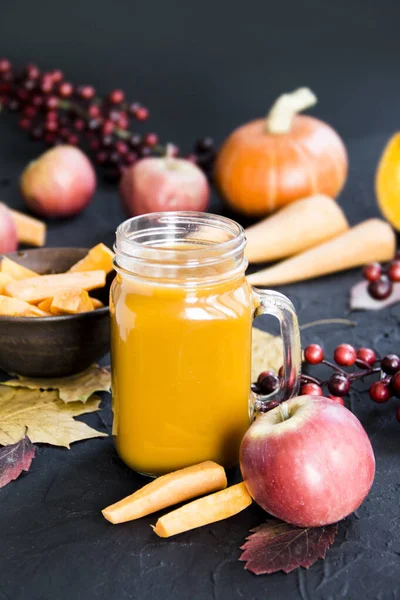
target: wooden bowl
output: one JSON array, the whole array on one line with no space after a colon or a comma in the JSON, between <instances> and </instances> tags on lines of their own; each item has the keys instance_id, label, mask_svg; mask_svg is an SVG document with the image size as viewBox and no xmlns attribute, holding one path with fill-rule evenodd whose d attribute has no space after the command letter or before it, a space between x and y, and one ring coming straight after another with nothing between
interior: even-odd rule
<instances>
[{"instance_id":1,"label":"wooden bowl","mask_svg":"<svg viewBox=\"0 0 400 600\"><path fill-rule=\"evenodd\" d=\"M26 317L0 316L0 368L8 373L34 377L54 377L71 375L82 371L101 359L109 350L110 342L109 289L115 273L111 273L104 288L92 291L91 295L101 300L106 307L89 312L73 315L30 318ZM41 274L62 273L87 254L88 248L44 248L14 252L3 255Z\"/></svg>"}]
</instances>

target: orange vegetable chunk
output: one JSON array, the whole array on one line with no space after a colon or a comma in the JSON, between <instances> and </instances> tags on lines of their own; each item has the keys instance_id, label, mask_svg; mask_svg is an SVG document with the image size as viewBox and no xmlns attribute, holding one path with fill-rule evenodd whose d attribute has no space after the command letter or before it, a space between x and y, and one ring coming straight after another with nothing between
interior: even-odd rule
<instances>
[{"instance_id":1,"label":"orange vegetable chunk","mask_svg":"<svg viewBox=\"0 0 400 600\"><path fill-rule=\"evenodd\" d=\"M245 509L252 503L252 499L243 482L223 490L198 499L170 512L158 519L153 531L160 537L169 537L199 527L225 519L238 513Z\"/></svg>"},{"instance_id":2,"label":"orange vegetable chunk","mask_svg":"<svg viewBox=\"0 0 400 600\"><path fill-rule=\"evenodd\" d=\"M206 461L201 463L164 475L152 481L131 495L104 509L102 513L107 520L115 524L137 519L162 509L189 499L214 491L226 488L227 484L226 476L223 467L211 461Z\"/></svg>"},{"instance_id":3,"label":"orange vegetable chunk","mask_svg":"<svg viewBox=\"0 0 400 600\"><path fill-rule=\"evenodd\" d=\"M28 303L15 298L9 298L11 297L0 295L0 315L5 316L14 316L37 317L43 317L48 316L50 314Z\"/></svg>"},{"instance_id":4,"label":"orange vegetable chunk","mask_svg":"<svg viewBox=\"0 0 400 600\"><path fill-rule=\"evenodd\" d=\"M52 302L53 299L51 298L47 298L38 304L38 308L46 312L49 312L50 314L50 309Z\"/></svg>"},{"instance_id":5,"label":"orange vegetable chunk","mask_svg":"<svg viewBox=\"0 0 400 600\"><path fill-rule=\"evenodd\" d=\"M99 300L96 298L90 297L90 299L92 303L93 309L98 309L104 307L104 303Z\"/></svg>"},{"instance_id":6,"label":"orange vegetable chunk","mask_svg":"<svg viewBox=\"0 0 400 600\"><path fill-rule=\"evenodd\" d=\"M105 271L100 270L90 271L49 275L17 281L13 281L6 286L6 293L11 296L33 303L38 303L47 298L52 297L61 290L68 288L79 288L87 291L104 286L106 277Z\"/></svg>"},{"instance_id":7,"label":"orange vegetable chunk","mask_svg":"<svg viewBox=\"0 0 400 600\"><path fill-rule=\"evenodd\" d=\"M77 288L69 288L58 291L54 296L51 303L50 310L51 314L75 314L94 310L92 302L87 292L87 291Z\"/></svg>"},{"instance_id":8,"label":"orange vegetable chunk","mask_svg":"<svg viewBox=\"0 0 400 600\"><path fill-rule=\"evenodd\" d=\"M113 262L114 252L101 242L89 251L87 255L70 268L68 272L75 272L95 270L103 270L107 273L111 272L113 268Z\"/></svg>"},{"instance_id":9,"label":"orange vegetable chunk","mask_svg":"<svg viewBox=\"0 0 400 600\"><path fill-rule=\"evenodd\" d=\"M13 278L9 275L5 273L1 273L0 271L0 294L4 295L6 286L12 281L13 281Z\"/></svg>"},{"instance_id":10,"label":"orange vegetable chunk","mask_svg":"<svg viewBox=\"0 0 400 600\"><path fill-rule=\"evenodd\" d=\"M40 247L44 246L46 238L46 226L44 222L15 210L11 210L12 216L16 225L18 240L20 243Z\"/></svg>"},{"instance_id":11,"label":"orange vegetable chunk","mask_svg":"<svg viewBox=\"0 0 400 600\"><path fill-rule=\"evenodd\" d=\"M5 256L1 260L1 273L8 275L14 280L21 280L35 277L39 277L39 274L34 271L23 266Z\"/></svg>"}]
</instances>

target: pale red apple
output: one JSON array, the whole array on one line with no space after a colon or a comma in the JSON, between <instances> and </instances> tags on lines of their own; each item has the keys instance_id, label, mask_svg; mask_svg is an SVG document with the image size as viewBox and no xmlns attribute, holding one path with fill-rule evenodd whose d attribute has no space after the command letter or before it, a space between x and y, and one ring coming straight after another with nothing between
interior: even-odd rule
<instances>
[{"instance_id":1,"label":"pale red apple","mask_svg":"<svg viewBox=\"0 0 400 600\"><path fill-rule=\"evenodd\" d=\"M150 157L142 159L125 171L121 179L120 192L125 209L129 216L134 216L151 212L174 211L204 211L208 205L210 193L208 182L203 172L194 164L188 160L168 156L164 157Z\"/></svg>"},{"instance_id":2,"label":"pale red apple","mask_svg":"<svg viewBox=\"0 0 400 600\"><path fill-rule=\"evenodd\" d=\"M0 253L4 253L11 252L16 250L18 245L18 240L16 226L12 214L4 203L0 203Z\"/></svg>"},{"instance_id":3,"label":"pale red apple","mask_svg":"<svg viewBox=\"0 0 400 600\"><path fill-rule=\"evenodd\" d=\"M321 526L339 521L354 511L362 503L372 486L375 470L374 454L368 437L360 422L351 411L330 399L316 396L300 396L284 403L256 419L244 436L240 450L240 463L243 479L253 499L268 513L286 522L303 527Z\"/></svg>"},{"instance_id":4,"label":"pale red apple","mask_svg":"<svg viewBox=\"0 0 400 600\"><path fill-rule=\"evenodd\" d=\"M96 185L96 176L93 166L85 154L76 147L65 145L55 147L47 151L36 160L30 163L23 172L21 178L21 191L27 205L35 213L42 216L51 218L72 216L82 211L90 201L94 193Z\"/></svg>"}]
</instances>

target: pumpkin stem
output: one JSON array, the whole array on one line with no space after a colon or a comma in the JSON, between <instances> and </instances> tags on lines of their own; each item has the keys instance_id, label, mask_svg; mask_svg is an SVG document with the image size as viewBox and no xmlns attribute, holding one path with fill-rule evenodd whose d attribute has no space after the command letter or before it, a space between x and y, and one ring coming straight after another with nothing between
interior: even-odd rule
<instances>
[{"instance_id":1,"label":"pumpkin stem","mask_svg":"<svg viewBox=\"0 0 400 600\"><path fill-rule=\"evenodd\" d=\"M274 103L267 117L266 124L266 129L268 133L277 134L281 134L289 132L291 128L293 119L296 114L315 105L317 101L317 99L313 92L308 88L299 88L293 92L281 95Z\"/></svg>"}]
</instances>

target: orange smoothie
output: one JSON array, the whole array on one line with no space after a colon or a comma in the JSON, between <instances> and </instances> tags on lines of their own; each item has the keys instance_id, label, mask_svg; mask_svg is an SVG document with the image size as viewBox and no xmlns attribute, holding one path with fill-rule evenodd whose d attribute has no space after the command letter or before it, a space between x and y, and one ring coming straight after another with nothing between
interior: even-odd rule
<instances>
[{"instance_id":1,"label":"orange smoothie","mask_svg":"<svg viewBox=\"0 0 400 600\"><path fill-rule=\"evenodd\" d=\"M117 451L124 462L133 469L146 474L159 475L206 460L213 460L227 468L237 463L240 442L250 423L251 333L254 305L254 297L243 273L234 278L210 285L198 285L190 289L180 286L159 285L156 281L147 282L127 275L117 274L111 291L112 351L114 432Z\"/></svg>"}]
</instances>

